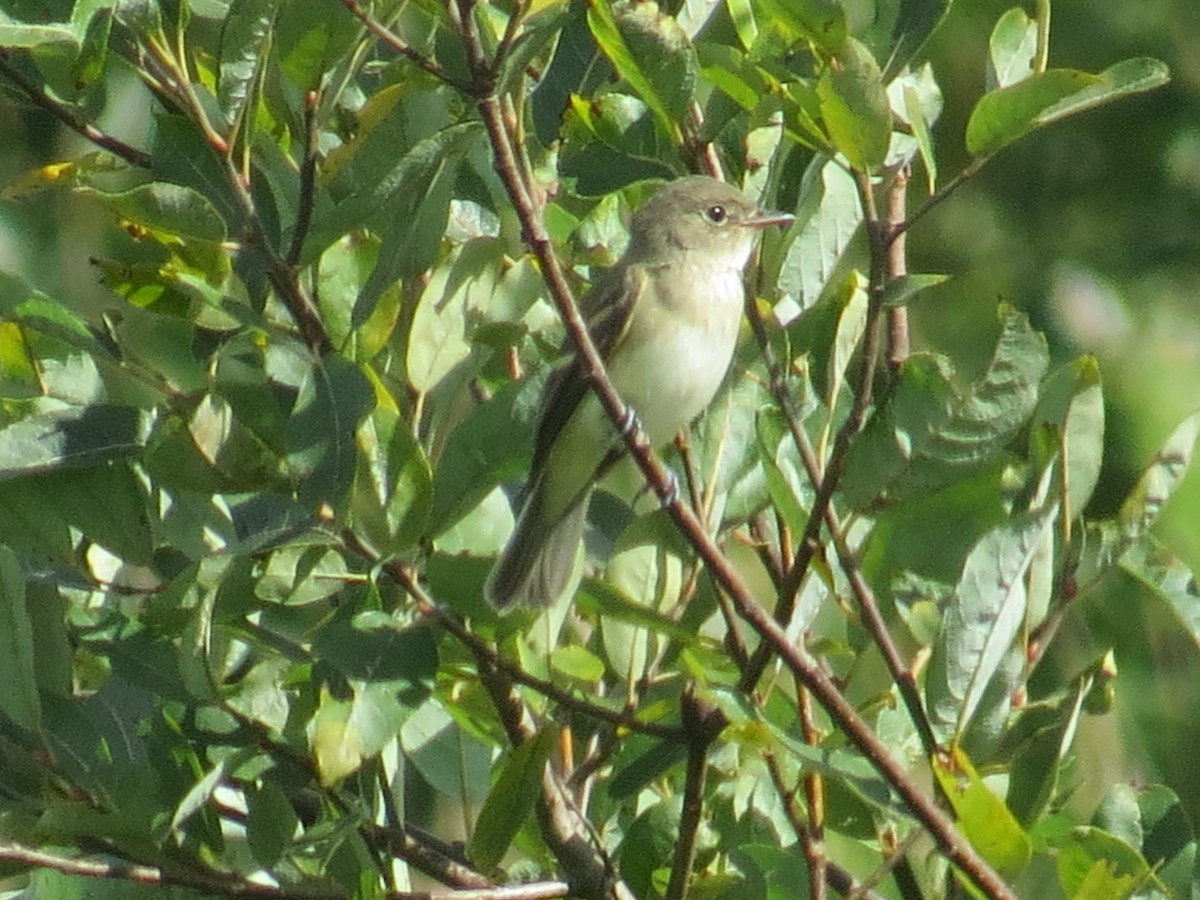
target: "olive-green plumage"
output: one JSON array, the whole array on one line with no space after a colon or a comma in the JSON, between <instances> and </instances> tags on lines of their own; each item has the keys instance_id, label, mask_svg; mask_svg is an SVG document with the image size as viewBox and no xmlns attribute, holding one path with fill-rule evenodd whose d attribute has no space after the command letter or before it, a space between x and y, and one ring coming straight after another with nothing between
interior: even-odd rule
<instances>
[{"instance_id":1,"label":"olive-green plumage","mask_svg":"<svg viewBox=\"0 0 1200 900\"><path fill-rule=\"evenodd\" d=\"M708 177L684 177L661 188L633 217L629 245L620 262L601 275L580 305L616 393L634 410L654 446L666 443L710 403L729 368L737 339L744 302L744 270L761 227L789 222L791 216L761 210L737 189ZM487 598L497 609L516 604L548 605L561 595L570 580L581 541L591 487L621 455L622 446L577 359L571 359L553 374L545 390L529 483L514 532L485 585Z\"/></svg>"}]
</instances>

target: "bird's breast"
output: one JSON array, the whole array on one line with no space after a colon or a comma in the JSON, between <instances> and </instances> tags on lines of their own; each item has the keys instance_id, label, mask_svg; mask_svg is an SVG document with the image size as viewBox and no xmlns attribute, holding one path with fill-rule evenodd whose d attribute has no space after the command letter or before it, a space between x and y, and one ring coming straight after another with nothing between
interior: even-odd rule
<instances>
[{"instance_id":1,"label":"bird's breast","mask_svg":"<svg viewBox=\"0 0 1200 900\"><path fill-rule=\"evenodd\" d=\"M696 266L692 271L655 275L656 283L648 286L653 294L639 302L625 342L609 363L610 377L623 399L635 409L653 444L665 444L711 402L729 367L737 339L744 302L744 287L740 270Z\"/></svg>"}]
</instances>

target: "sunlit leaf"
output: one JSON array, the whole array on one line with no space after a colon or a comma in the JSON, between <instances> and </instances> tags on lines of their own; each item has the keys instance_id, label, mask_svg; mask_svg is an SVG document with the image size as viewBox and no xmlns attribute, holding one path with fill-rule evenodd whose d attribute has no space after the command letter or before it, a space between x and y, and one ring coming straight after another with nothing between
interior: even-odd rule
<instances>
[{"instance_id":1,"label":"sunlit leaf","mask_svg":"<svg viewBox=\"0 0 1200 900\"><path fill-rule=\"evenodd\" d=\"M944 794L948 798L959 825L976 850L1003 875L1011 877L1023 871L1030 860L1032 849L1031 841L1002 800L987 787L969 760L961 751L956 750L951 753L934 755L933 764L934 774Z\"/></svg>"},{"instance_id":2,"label":"sunlit leaf","mask_svg":"<svg viewBox=\"0 0 1200 900\"><path fill-rule=\"evenodd\" d=\"M1158 60L1138 58L1118 63L1096 76L1076 70L1054 69L1033 75L1015 84L992 91L982 97L973 110L966 129L966 145L968 152L978 156L988 155L1019 139L1030 131L1129 95L1153 89L1168 82L1168 69Z\"/></svg>"},{"instance_id":3,"label":"sunlit leaf","mask_svg":"<svg viewBox=\"0 0 1200 900\"><path fill-rule=\"evenodd\" d=\"M1043 513L1020 516L990 532L973 548L943 619L926 680L926 694L931 724L944 739L962 735L1024 622L1026 597L1024 576L1042 534L1056 520L1057 508Z\"/></svg>"},{"instance_id":4,"label":"sunlit leaf","mask_svg":"<svg viewBox=\"0 0 1200 900\"><path fill-rule=\"evenodd\" d=\"M886 158L891 137L892 121L891 111L879 66L868 50L851 38L840 53L829 60L817 81L817 92L824 124L834 145L847 159L852 169L861 172L870 172L882 165Z\"/></svg>"}]
</instances>

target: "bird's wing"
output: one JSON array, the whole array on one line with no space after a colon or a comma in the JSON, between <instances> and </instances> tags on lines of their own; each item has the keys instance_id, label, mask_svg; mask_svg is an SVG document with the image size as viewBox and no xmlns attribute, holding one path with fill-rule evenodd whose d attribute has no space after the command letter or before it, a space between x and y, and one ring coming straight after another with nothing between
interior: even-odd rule
<instances>
[{"instance_id":1,"label":"bird's wing","mask_svg":"<svg viewBox=\"0 0 1200 900\"><path fill-rule=\"evenodd\" d=\"M580 308L601 359L609 360L626 335L636 307L645 290L647 273L644 267L637 265L617 266L603 273L580 303ZM538 427L532 471L539 472L559 434L585 397L590 387L589 379L577 353L573 352L567 362L553 372L546 385L543 405ZM568 335L565 346L573 346Z\"/></svg>"}]
</instances>

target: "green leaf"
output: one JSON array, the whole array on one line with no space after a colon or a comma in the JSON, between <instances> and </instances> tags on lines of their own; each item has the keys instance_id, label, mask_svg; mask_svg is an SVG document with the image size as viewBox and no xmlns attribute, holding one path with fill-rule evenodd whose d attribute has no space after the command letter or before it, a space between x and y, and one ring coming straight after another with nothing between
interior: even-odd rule
<instances>
[{"instance_id":1,"label":"green leaf","mask_svg":"<svg viewBox=\"0 0 1200 900\"><path fill-rule=\"evenodd\" d=\"M1126 540L1133 541L1146 534L1182 480L1190 465L1200 434L1200 411L1188 417L1173 430L1154 459L1142 474L1136 486L1122 506L1119 517Z\"/></svg>"},{"instance_id":2,"label":"green leaf","mask_svg":"<svg viewBox=\"0 0 1200 900\"><path fill-rule=\"evenodd\" d=\"M356 431L361 420L371 409L374 399L371 385L356 366L336 356L328 356L314 362L302 386L287 424L288 460L292 475L299 483L299 497L305 506L314 510L327 501L338 511L353 481L357 460Z\"/></svg>"},{"instance_id":3,"label":"green leaf","mask_svg":"<svg viewBox=\"0 0 1200 900\"><path fill-rule=\"evenodd\" d=\"M989 90L1008 87L1026 79L1033 74L1033 64L1037 46L1037 23L1029 18L1022 8L1015 7L1006 11L997 22L989 41L988 82Z\"/></svg>"},{"instance_id":4,"label":"green leaf","mask_svg":"<svg viewBox=\"0 0 1200 900\"><path fill-rule=\"evenodd\" d=\"M463 804L476 804L485 800L490 788L491 749L457 725L437 700L430 698L405 721L400 733L401 745L405 753L431 787L443 795Z\"/></svg>"},{"instance_id":5,"label":"green leaf","mask_svg":"<svg viewBox=\"0 0 1200 900\"><path fill-rule=\"evenodd\" d=\"M190 188L175 184L158 182L138 186L124 192L108 193L88 187L77 188L78 193L98 200L117 213L125 223L145 229L167 240L194 240L215 243L224 241L227 234L225 223L218 211L204 195Z\"/></svg>"},{"instance_id":6,"label":"green leaf","mask_svg":"<svg viewBox=\"0 0 1200 900\"><path fill-rule=\"evenodd\" d=\"M342 62L353 43L359 39L359 22L339 4L283 2L280 7L274 31L274 43L279 48L282 71L302 91L319 89L322 75Z\"/></svg>"},{"instance_id":7,"label":"green leaf","mask_svg":"<svg viewBox=\"0 0 1200 900\"><path fill-rule=\"evenodd\" d=\"M870 173L885 163L891 138L892 124L891 110L881 72L873 56L862 44L851 38L841 52L828 61L817 82L817 93L824 124L834 145L846 158L851 168L857 172Z\"/></svg>"},{"instance_id":8,"label":"green leaf","mask_svg":"<svg viewBox=\"0 0 1200 900\"><path fill-rule=\"evenodd\" d=\"M783 436L780 424L774 420L778 415L773 409L760 412L758 419L758 436L761 460L769 498L776 513L782 515L795 534L802 534L806 528L808 516L792 481L785 472L777 457L781 440L791 442L790 436Z\"/></svg>"},{"instance_id":9,"label":"green leaf","mask_svg":"<svg viewBox=\"0 0 1200 900\"><path fill-rule=\"evenodd\" d=\"M1024 622L1026 599L1024 576L1042 535L1057 517L1057 507L1042 513L1021 515L991 531L975 546L968 557L935 644L926 683L926 695L931 725L943 740L962 735Z\"/></svg>"},{"instance_id":10,"label":"green leaf","mask_svg":"<svg viewBox=\"0 0 1200 900\"><path fill-rule=\"evenodd\" d=\"M114 15L111 8L100 8L88 21L80 47L79 53L72 66L72 80L76 90L84 90L98 84L104 76Z\"/></svg>"},{"instance_id":11,"label":"green leaf","mask_svg":"<svg viewBox=\"0 0 1200 900\"><path fill-rule=\"evenodd\" d=\"M1096 827L1085 826L1073 829L1057 848L1057 866L1060 882L1065 895L1073 900L1124 900L1132 895L1135 889L1153 878L1153 873L1139 852L1121 839Z\"/></svg>"},{"instance_id":12,"label":"green leaf","mask_svg":"<svg viewBox=\"0 0 1200 900\"><path fill-rule=\"evenodd\" d=\"M334 785L360 768L366 759L379 753L399 732L404 713L396 699L394 685L385 682L379 684L355 685L352 700L335 699L323 686L318 708L308 727L308 739L315 755L321 783L327 786Z\"/></svg>"},{"instance_id":13,"label":"green leaf","mask_svg":"<svg viewBox=\"0 0 1200 900\"><path fill-rule=\"evenodd\" d=\"M920 293L943 284L949 280L951 276L943 274L911 274L894 279L886 285L881 305L885 308L896 308L906 306Z\"/></svg>"},{"instance_id":14,"label":"green leaf","mask_svg":"<svg viewBox=\"0 0 1200 900\"><path fill-rule=\"evenodd\" d=\"M68 467L84 467L133 455L147 442L152 418L149 413L127 406L97 404L35 414L0 429L0 479L13 476Z\"/></svg>"},{"instance_id":15,"label":"green leaf","mask_svg":"<svg viewBox=\"0 0 1200 900\"><path fill-rule=\"evenodd\" d=\"M795 49L797 44L811 43L825 54L838 54L844 50L848 40L848 22L843 4L837 0L751 0L750 7L754 12L753 19L747 20L745 14L734 15L734 4L730 4L731 17L742 22L751 21L757 24L757 35L752 45L746 45L755 59L767 59L780 56ZM744 23L738 35L749 37Z\"/></svg>"},{"instance_id":16,"label":"green leaf","mask_svg":"<svg viewBox=\"0 0 1200 900\"><path fill-rule=\"evenodd\" d=\"M878 58L889 58L888 69L893 72L915 58L925 46L926 42L950 11L952 0L899 0L890 46L886 51L880 47L875 48ZM878 18L886 21L886 16L877 13Z\"/></svg>"},{"instance_id":17,"label":"green leaf","mask_svg":"<svg viewBox=\"0 0 1200 900\"><path fill-rule=\"evenodd\" d=\"M528 469L538 404L544 379L536 378L507 384L487 401L472 410L450 436L440 457L434 467L434 496L430 527L433 537L441 534L481 502L498 485L521 475ZM498 433L505 436L503 440L497 440Z\"/></svg>"},{"instance_id":18,"label":"green leaf","mask_svg":"<svg viewBox=\"0 0 1200 900\"><path fill-rule=\"evenodd\" d=\"M404 627L391 616L380 611L367 610L356 614L352 618L340 617L319 630L314 641L314 649L318 655L348 677L368 681L394 681L403 679L415 683L432 683L438 667L437 635L426 627Z\"/></svg>"},{"instance_id":19,"label":"green leaf","mask_svg":"<svg viewBox=\"0 0 1200 900\"><path fill-rule=\"evenodd\" d=\"M372 415L364 420L357 433L359 456L351 505L352 524L368 538L379 552L389 556L411 547L426 531L433 502L433 472L420 446L413 438L405 421L397 416L395 410L380 404Z\"/></svg>"},{"instance_id":20,"label":"green leaf","mask_svg":"<svg viewBox=\"0 0 1200 900\"><path fill-rule=\"evenodd\" d=\"M1116 64L1098 75L1073 70L1055 69L1033 75L1018 83L986 93L972 111L966 130L967 151L976 156L990 155L1035 129L1126 96L1153 89L1169 82L1169 73L1164 63L1148 58L1135 58Z\"/></svg>"},{"instance_id":21,"label":"green leaf","mask_svg":"<svg viewBox=\"0 0 1200 900\"><path fill-rule=\"evenodd\" d=\"M608 0L589 0L587 18L589 26L598 46L620 75L649 107L667 134L677 143L681 137L679 122L689 111L698 65L694 48L674 18L663 14L655 2L620 2L610 5Z\"/></svg>"},{"instance_id":22,"label":"green leaf","mask_svg":"<svg viewBox=\"0 0 1200 900\"><path fill-rule=\"evenodd\" d=\"M247 842L255 860L262 866L270 868L279 862L287 848L291 845L299 823L298 817L282 788L274 780L264 780L260 785L252 786L246 790L247 815L246 820Z\"/></svg>"},{"instance_id":23,"label":"green leaf","mask_svg":"<svg viewBox=\"0 0 1200 900\"><path fill-rule=\"evenodd\" d=\"M8 13L0 11L0 46L13 49L38 47L49 44L77 44L78 37L74 29L68 23L35 24L13 20Z\"/></svg>"},{"instance_id":24,"label":"green leaf","mask_svg":"<svg viewBox=\"0 0 1200 900\"><path fill-rule=\"evenodd\" d=\"M1105 424L1104 403L1098 362L1092 357L1083 357L1052 372L1042 387L1040 400L1030 423L1031 458L1039 469L1044 467L1057 456L1060 464L1056 470L1057 494L1064 499L1063 514L1073 520L1081 515L1098 482L1102 460Z\"/></svg>"},{"instance_id":25,"label":"green leaf","mask_svg":"<svg viewBox=\"0 0 1200 900\"><path fill-rule=\"evenodd\" d=\"M948 799L963 833L979 853L1003 876L1011 878L1021 873L1029 863L1032 853L1032 842L1002 800L988 788L963 752L955 749L952 754L936 754L932 759L934 775Z\"/></svg>"},{"instance_id":26,"label":"green leaf","mask_svg":"<svg viewBox=\"0 0 1200 900\"><path fill-rule=\"evenodd\" d=\"M42 715L37 681L32 622L26 604L25 577L18 558L7 546L0 545L0 711L19 726L35 733L40 727Z\"/></svg>"},{"instance_id":27,"label":"green leaf","mask_svg":"<svg viewBox=\"0 0 1200 900\"><path fill-rule=\"evenodd\" d=\"M412 388L423 394L435 389L451 370L470 356L471 348L468 342L468 320L471 314L484 309L494 294L503 261L503 247L497 239L479 238L467 243L457 257L440 266L432 273L418 302L410 328L406 360L407 375Z\"/></svg>"},{"instance_id":28,"label":"green leaf","mask_svg":"<svg viewBox=\"0 0 1200 900\"><path fill-rule=\"evenodd\" d=\"M604 662L589 650L579 645L566 645L555 648L551 653L550 664L554 670L570 678L586 682L596 682L603 677L605 670Z\"/></svg>"},{"instance_id":29,"label":"green leaf","mask_svg":"<svg viewBox=\"0 0 1200 900\"><path fill-rule=\"evenodd\" d=\"M220 62L217 96L227 124L231 125L241 120L259 82L262 66L270 47L272 33L279 4L278 0L232 0L225 18L221 35Z\"/></svg>"},{"instance_id":30,"label":"green leaf","mask_svg":"<svg viewBox=\"0 0 1200 900\"><path fill-rule=\"evenodd\" d=\"M1025 316L1004 305L1000 311L1002 328L990 363L965 393L955 388L948 360L916 353L901 367L898 383L886 406L871 419L848 453L843 485L848 501L859 508L882 496L894 501L944 485L994 457L1024 423L1036 405L1038 386L1049 361L1044 337L1031 329Z\"/></svg>"},{"instance_id":31,"label":"green leaf","mask_svg":"<svg viewBox=\"0 0 1200 900\"><path fill-rule=\"evenodd\" d=\"M795 221L784 238L788 248L778 275L778 288L783 297L776 307L776 315L785 325L816 304L846 253L862 221L862 210L854 180L844 168L831 160L817 156L809 165L804 174Z\"/></svg>"},{"instance_id":32,"label":"green leaf","mask_svg":"<svg viewBox=\"0 0 1200 900\"><path fill-rule=\"evenodd\" d=\"M71 468L36 476L31 480L47 505L55 510L62 519L78 528L84 536L102 546L127 564L149 566L153 561L154 541L150 526L148 501L140 480L126 462L113 462L86 468Z\"/></svg>"},{"instance_id":33,"label":"green leaf","mask_svg":"<svg viewBox=\"0 0 1200 900\"><path fill-rule=\"evenodd\" d=\"M541 782L547 759L556 741L556 731L547 728L540 731L533 739L525 741L512 751L487 797L476 821L469 848L469 857L481 871L487 872L496 868L516 835L529 818L541 791Z\"/></svg>"}]
</instances>

